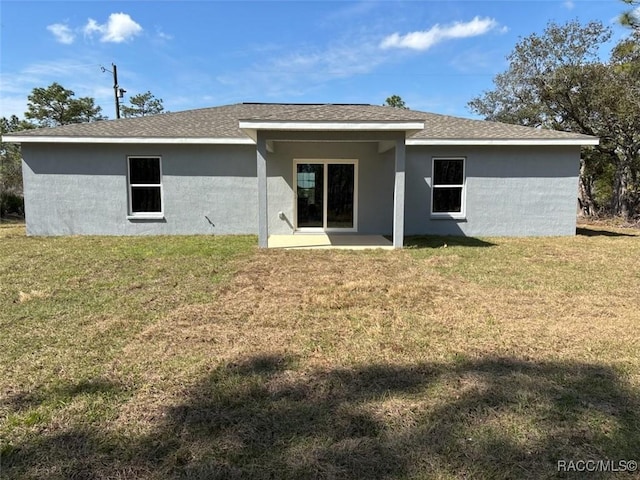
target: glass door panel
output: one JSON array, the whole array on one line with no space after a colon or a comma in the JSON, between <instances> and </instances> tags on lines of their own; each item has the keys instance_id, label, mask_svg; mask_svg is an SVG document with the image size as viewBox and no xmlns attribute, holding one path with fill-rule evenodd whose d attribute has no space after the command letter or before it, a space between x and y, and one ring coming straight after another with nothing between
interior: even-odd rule
<instances>
[{"instance_id":1,"label":"glass door panel","mask_svg":"<svg viewBox=\"0 0 640 480\"><path fill-rule=\"evenodd\" d=\"M354 172L355 168L354 164L328 164L327 167L327 228L354 228Z\"/></svg>"},{"instance_id":2,"label":"glass door panel","mask_svg":"<svg viewBox=\"0 0 640 480\"><path fill-rule=\"evenodd\" d=\"M296 168L297 194L297 228L310 227L323 227L324 187L324 164L305 164L299 163Z\"/></svg>"}]
</instances>

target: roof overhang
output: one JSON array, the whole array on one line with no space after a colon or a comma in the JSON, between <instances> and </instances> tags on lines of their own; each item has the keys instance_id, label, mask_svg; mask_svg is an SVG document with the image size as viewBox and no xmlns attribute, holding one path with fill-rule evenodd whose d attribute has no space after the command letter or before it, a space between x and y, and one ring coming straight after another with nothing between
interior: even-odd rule
<instances>
[{"instance_id":1,"label":"roof overhang","mask_svg":"<svg viewBox=\"0 0 640 480\"><path fill-rule=\"evenodd\" d=\"M438 146L477 146L481 145L502 146L540 146L544 145L551 146L578 146L599 145L599 138L582 138L578 139L570 138L559 138L555 139L406 139L406 146L417 146L421 145Z\"/></svg>"},{"instance_id":2,"label":"roof overhang","mask_svg":"<svg viewBox=\"0 0 640 480\"><path fill-rule=\"evenodd\" d=\"M377 131L404 132L407 137L416 133L424 129L424 122L419 121L385 122L355 122L353 121L347 122L296 121L246 120L239 120L239 127L242 131L255 141L257 140L257 132L261 130L282 131L332 132L347 131Z\"/></svg>"},{"instance_id":3,"label":"roof overhang","mask_svg":"<svg viewBox=\"0 0 640 480\"><path fill-rule=\"evenodd\" d=\"M229 138L208 138L204 137L200 138L154 137L81 137L75 136L71 137L65 136L17 136L11 136L3 137L1 141L9 143L52 143L93 144L201 144L234 144L251 145L256 143L252 139L235 137Z\"/></svg>"},{"instance_id":4,"label":"roof overhang","mask_svg":"<svg viewBox=\"0 0 640 480\"><path fill-rule=\"evenodd\" d=\"M191 144L250 145L255 144L257 130L253 130L254 135L249 138L234 137L216 138L199 137L195 138L169 137L109 137L49 136L17 135L3 136L2 141L8 143L56 143L79 144ZM599 138L564 139L418 139L407 138L406 146L476 146L480 145L497 146L586 146L599 144ZM354 131L363 130L372 131L372 125L368 123L365 128L335 128L333 131ZM379 128L378 131L390 131L389 129ZM321 131L332 131L328 128L322 128ZM407 131L399 128L391 131ZM290 131L306 131L298 129L290 129Z\"/></svg>"}]
</instances>

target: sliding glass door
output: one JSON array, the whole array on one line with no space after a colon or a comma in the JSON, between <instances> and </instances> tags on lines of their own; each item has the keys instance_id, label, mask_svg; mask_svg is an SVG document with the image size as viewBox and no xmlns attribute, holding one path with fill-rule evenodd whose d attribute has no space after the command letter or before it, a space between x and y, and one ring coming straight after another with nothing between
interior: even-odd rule
<instances>
[{"instance_id":1,"label":"sliding glass door","mask_svg":"<svg viewBox=\"0 0 640 480\"><path fill-rule=\"evenodd\" d=\"M320 228L324 227L323 218L324 192L324 164L297 164L297 228L313 227Z\"/></svg>"},{"instance_id":2,"label":"sliding glass door","mask_svg":"<svg viewBox=\"0 0 640 480\"><path fill-rule=\"evenodd\" d=\"M296 195L296 228L300 230L329 230L356 231L356 223L357 164L355 160L325 161L315 160L313 161L295 161Z\"/></svg>"},{"instance_id":3,"label":"sliding glass door","mask_svg":"<svg viewBox=\"0 0 640 480\"><path fill-rule=\"evenodd\" d=\"M326 220L326 228L343 228L354 229L354 198L355 164L326 164L327 176L327 197Z\"/></svg>"}]
</instances>

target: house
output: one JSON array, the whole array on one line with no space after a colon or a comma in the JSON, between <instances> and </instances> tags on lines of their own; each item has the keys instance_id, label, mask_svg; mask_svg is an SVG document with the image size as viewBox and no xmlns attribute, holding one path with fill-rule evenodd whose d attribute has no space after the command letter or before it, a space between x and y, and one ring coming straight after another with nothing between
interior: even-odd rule
<instances>
[{"instance_id":1,"label":"house","mask_svg":"<svg viewBox=\"0 0 640 480\"><path fill-rule=\"evenodd\" d=\"M22 144L26 222L28 235L258 234L259 246L266 247L269 235L299 232L340 232L393 235L393 245L400 249L405 235L424 234L479 236L544 236L575 235L577 187L581 146L598 144L596 137L371 105L245 103L150 116L79 124L7 134L3 140Z\"/></svg>"}]
</instances>

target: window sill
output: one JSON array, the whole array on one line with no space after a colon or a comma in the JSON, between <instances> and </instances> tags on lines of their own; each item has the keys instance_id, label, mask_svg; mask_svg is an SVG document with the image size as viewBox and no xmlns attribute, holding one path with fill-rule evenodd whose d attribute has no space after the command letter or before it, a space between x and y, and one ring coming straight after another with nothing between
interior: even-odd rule
<instances>
[{"instance_id":1,"label":"window sill","mask_svg":"<svg viewBox=\"0 0 640 480\"><path fill-rule=\"evenodd\" d=\"M430 218L432 220L449 220L462 221L462 222L466 221L466 215L462 214L450 213L452 214L442 213L431 213Z\"/></svg>"},{"instance_id":2,"label":"window sill","mask_svg":"<svg viewBox=\"0 0 640 480\"><path fill-rule=\"evenodd\" d=\"M136 221L140 220L149 221L165 221L165 219L164 214L161 213L157 214L153 214L148 214L127 215L126 219L130 221Z\"/></svg>"}]
</instances>

